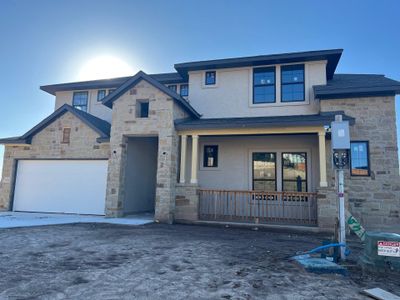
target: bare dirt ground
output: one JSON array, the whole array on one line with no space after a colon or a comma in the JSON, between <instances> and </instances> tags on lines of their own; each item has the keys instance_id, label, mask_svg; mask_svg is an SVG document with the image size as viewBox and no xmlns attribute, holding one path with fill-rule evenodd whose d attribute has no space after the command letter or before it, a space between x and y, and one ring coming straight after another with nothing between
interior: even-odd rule
<instances>
[{"instance_id":1,"label":"bare dirt ground","mask_svg":"<svg viewBox=\"0 0 400 300\"><path fill-rule=\"evenodd\" d=\"M96 224L77 224L0 230L0 299L365 299L359 292L365 288L380 287L400 295L400 276L380 275L362 275L360 268L350 261L350 275L346 277L332 274L318 275L305 272L288 258L297 252L308 250L320 245L324 236L240 229L178 225L163 225L127 226ZM351 258L355 261L361 250L361 246L355 239L351 244L352 254Z\"/></svg>"}]
</instances>

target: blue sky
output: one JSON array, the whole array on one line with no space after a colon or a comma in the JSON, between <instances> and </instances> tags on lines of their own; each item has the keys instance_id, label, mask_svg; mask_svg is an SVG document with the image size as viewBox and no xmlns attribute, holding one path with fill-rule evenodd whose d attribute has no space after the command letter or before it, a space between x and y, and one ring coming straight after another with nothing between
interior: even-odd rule
<instances>
[{"instance_id":1,"label":"blue sky","mask_svg":"<svg viewBox=\"0 0 400 300\"><path fill-rule=\"evenodd\" d=\"M207 59L335 48L344 48L344 53L336 71L343 73L379 73L400 81L400 44L399 21L400 1L319 1L264 1L215 0L189 1L86 1L82 0L54 1L20 1L5 0L0 2L0 34L1 38L0 57L1 106L0 115L0 137L21 135L51 113L54 107L54 97L40 90L39 85L74 81L78 80L83 66L92 58L103 55L111 55L125 61L133 71L142 70L152 73L173 71L173 63ZM0 158L3 151L0 145Z\"/></svg>"}]
</instances>

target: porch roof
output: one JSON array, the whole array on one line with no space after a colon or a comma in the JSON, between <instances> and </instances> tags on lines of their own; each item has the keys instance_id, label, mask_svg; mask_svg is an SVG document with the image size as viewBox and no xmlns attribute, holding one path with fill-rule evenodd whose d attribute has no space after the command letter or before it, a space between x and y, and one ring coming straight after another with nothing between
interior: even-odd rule
<instances>
[{"instance_id":1,"label":"porch roof","mask_svg":"<svg viewBox=\"0 0 400 300\"><path fill-rule=\"evenodd\" d=\"M327 126L335 119L335 115L340 114L343 116L343 120L349 121L350 125L354 125L355 121L355 118L345 115L343 111L337 111L333 112L321 112L320 114L308 115L275 116L271 117L256 117L234 118L215 118L203 119L177 120L174 127L178 130L212 129L221 129L244 128L289 127L310 126Z\"/></svg>"}]
</instances>

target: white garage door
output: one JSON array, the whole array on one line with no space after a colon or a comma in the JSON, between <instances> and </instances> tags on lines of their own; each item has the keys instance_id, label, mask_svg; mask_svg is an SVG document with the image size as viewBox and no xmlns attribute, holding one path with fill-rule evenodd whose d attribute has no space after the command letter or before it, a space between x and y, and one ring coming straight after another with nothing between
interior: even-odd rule
<instances>
[{"instance_id":1,"label":"white garage door","mask_svg":"<svg viewBox=\"0 0 400 300\"><path fill-rule=\"evenodd\" d=\"M82 214L88 214L105 215L105 197L106 191L107 169L108 162L105 160L21 160L18 163L13 206L14 211L41 212L75 213Z\"/></svg>"}]
</instances>

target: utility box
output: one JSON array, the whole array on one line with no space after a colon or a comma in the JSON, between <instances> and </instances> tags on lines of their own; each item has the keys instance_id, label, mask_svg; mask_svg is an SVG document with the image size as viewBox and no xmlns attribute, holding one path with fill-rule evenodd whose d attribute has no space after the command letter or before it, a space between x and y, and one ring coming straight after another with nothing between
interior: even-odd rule
<instances>
[{"instance_id":1,"label":"utility box","mask_svg":"<svg viewBox=\"0 0 400 300\"><path fill-rule=\"evenodd\" d=\"M334 150L345 150L350 149L350 139L349 126L349 122L347 121L335 121L331 123L332 148Z\"/></svg>"},{"instance_id":2,"label":"utility box","mask_svg":"<svg viewBox=\"0 0 400 300\"><path fill-rule=\"evenodd\" d=\"M373 232L366 232L365 237L365 246L363 255L360 258L360 262L363 267L371 271L382 271L389 270L393 271L400 272L400 235L395 233Z\"/></svg>"}]
</instances>

